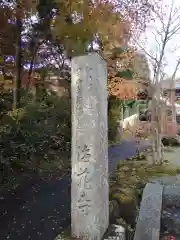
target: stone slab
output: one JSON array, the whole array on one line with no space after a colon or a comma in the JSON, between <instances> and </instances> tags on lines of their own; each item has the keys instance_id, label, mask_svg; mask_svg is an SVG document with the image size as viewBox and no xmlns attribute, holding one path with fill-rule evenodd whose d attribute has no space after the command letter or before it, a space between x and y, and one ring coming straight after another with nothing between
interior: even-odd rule
<instances>
[{"instance_id":1,"label":"stone slab","mask_svg":"<svg viewBox=\"0 0 180 240\"><path fill-rule=\"evenodd\" d=\"M179 174L175 176L165 176L157 178L157 177L151 180L151 183L158 183L164 186L173 185L177 185L177 186L179 185L180 187L180 176Z\"/></svg>"},{"instance_id":2,"label":"stone slab","mask_svg":"<svg viewBox=\"0 0 180 240\"><path fill-rule=\"evenodd\" d=\"M108 96L107 91L107 67L105 62L97 53L92 53L91 55L76 57L72 59L72 81L71 86L72 108L72 151L71 155L72 171L71 198L71 224L72 236L80 239L97 240L101 239L109 225L109 197L108 174L108 154L107 103Z\"/></svg>"},{"instance_id":3,"label":"stone slab","mask_svg":"<svg viewBox=\"0 0 180 240\"><path fill-rule=\"evenodd\" d=\"M163 197L163 206L161 220L161 232L164 233L175 234L180 234L180 184L171 184L173 185L168 185L164 186Z\"/></svg>"},{"instance_id":4,"label":"stone slab","mask_svg":"<svg viewBox=\"0 0 180 240\"><path fill-rule=\"evenodd\" d=\"M161 213L162 203L162 199L163 187L159 184L148 183L145 187L143 193L138 219L135 232L134 240L159 240L160 230Z\"/></svg>"},{"instance_id":5,"label":"stone slab","mask_svg":"<svg viewBox=\"0 0 180 240\"><path fill-rule=\"evenodd\" d=\"M167 186L164 186L163 195L163 205L167 206L166 207L170 206L168 207L180 207L180 185L171 185Z\"/></svg>"},{"instance_id":6,"label":"stone slab","mask_svg":"<svg viewBox=\"0 0 180 240\"><path fill-rule=\"evenodd\" d=\"M161 232L163 233L176 234L180 234L180 208L173 207L167 208L169 207L164 207L166 208L163 208L161 220Z\"/></svg>"}]
</instances>

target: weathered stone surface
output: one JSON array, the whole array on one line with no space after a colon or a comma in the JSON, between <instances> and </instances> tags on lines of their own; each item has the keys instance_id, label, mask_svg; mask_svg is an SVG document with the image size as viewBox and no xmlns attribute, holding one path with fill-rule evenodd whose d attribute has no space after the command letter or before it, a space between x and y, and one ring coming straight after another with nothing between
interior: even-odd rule
<instances>
[{"instance_id":1,"label":"weathered stone surface","mask_svg":"<svg viewBox=\"0 0 180 240\"><path fill-rule=\"evenodd\" d=\"M71 197L71 211L72 235L81 239L95 240L100 240L108 227L109 221L109 197L108 174L108 149L107 126L107 69L106 64L102 58L94 53L87 56L75 57L72 61L72 133L72 174Z\"/></svg>"},{"instance_id":2,"label":"weathered stone surface","mask_svg":"<svg viewBox=\"0 0 180 240\"><path fill-rule=\"evenodd\" d=\"M171 234L175 236L175 235L180 234L180 175L175 175L177 176L166 176L153 180L154 183L158 183L162 185L163 187L163 202L162 206L161 223L161 234L164 235L164 234L171 235Z\"/></svg>"},{"instance_id":3,"label":"weathered stone surface","mask_svg":"<svg viewBox=\"0 0 180 240\"><path fill-rule=\"evenodd\" d=\"M162 203L162 197L163 187L159 184L154 184L148 183L144 189L141 203L140 208L138 220L137 222L134 240L159 240L160 230L161 211Z\"/></svg>"},{"instance_id":4,"label":"weathered stone surface","mask_svg":"<svg viewBox=\"0 0 180 240\"><path fill-rule=\"evenodd\" d=\"M170 186L175 185L179 186L178 185L180 186L180 176L179 174L175 176L164 176L159 178L155 177L157 178L151 180L151 183L158 183L164 186L168 186L168 185Z\"/></svg>"},{"instance_id":5,"label":"weathered stone surface","mask_svg":"<svg viewBox=\"0 0 180 240\"><path fill-rule=\"evenodd\" d=\"M161 220L161 232L164 233L164 232L169 233L180 234L180 208L174 207L169 207L171 208L164 207L166 208L163 208Z\"/></svg>"},{"instance_id":6,"label":"weathered stone surface","mask_svg":"<svg viewBox=\"0 0 180 240\"><path fill-rule=\"evenodd\" d=\"M178 184L173 184L164 187L163 196L163 207L161 221L161 232L163 233L167 232L166 233L180 234L180 185Z\"/></svg>"},{"instance_id":7,"label":"weathered stone surface","mask_svg":"<svg viewBox=\"0 0 180 240\"><path fill-rule=\"evenodd\" d=\"M177 185L171 185L169 186L164 186L163 195L163 203L167 208L167 206L172 207L180 207L180 184L179 186Z\"/></svg>"}]
</instances>

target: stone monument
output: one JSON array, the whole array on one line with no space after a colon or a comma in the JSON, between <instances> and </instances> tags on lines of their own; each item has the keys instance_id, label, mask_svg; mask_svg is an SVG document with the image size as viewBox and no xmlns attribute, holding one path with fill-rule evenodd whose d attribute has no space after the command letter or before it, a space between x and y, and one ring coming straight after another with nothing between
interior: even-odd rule
<instances>
[{"instance_id":1,"label":"stone monument","mask_svg":"<svg viewBox=\"0 0 180 240\"><path fill-rule=\"evenodd\" d=\"M109 221L109 197L108 174L108 151L107 120L107 100L108 96L107 91L107 67L105 62L96 52L85 56L75 57L72 60L72 81L71 86L72 108L72 148L71 159L72 167L71 200L71 223L72 237L91 240L100 240L108 227Z\"/></svg>"},{"instance_id":2,"label":"stone monument","mask_svg":"<svg viewBox=\"0 0 180 240\"><path fill-rule=\"evenodd\" d=\"M148 183L145 187L143 193L142 200L140 206L138 221L137 221L135 233L134 240L159 240L160 234L161 213L162 207L162 198L163 188L160 184L152 183Z\"/></svg>"}]
</instances>

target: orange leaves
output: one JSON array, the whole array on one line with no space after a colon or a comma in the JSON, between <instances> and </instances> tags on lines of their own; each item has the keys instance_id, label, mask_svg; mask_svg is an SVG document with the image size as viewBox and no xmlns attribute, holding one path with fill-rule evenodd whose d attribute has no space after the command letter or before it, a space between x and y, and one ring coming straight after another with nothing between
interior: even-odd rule
<instances>
[{"instance_id":1,"label":"orange leaves","mask_svg":"<svg viewBox=\"0 0 180 240\"><path fill-rule=\"evenodd\" d=\"M61 12L61 16L64 15L74 13L72 12L82 13L87 5L88 1L87 0L83 1L85 0L80 1L82 0L55 0L57 6L60 10Z\"/></svg>"},{"instance_id":2,"label":"orange leaves","mask_svg":"<svg viewBox=\"0 0 180 240\"><path fill-rule=\"evenodd\" d=\"M82 1L74 0L56 0L57 4L61 13L57 16L54 22L54 34L62 40L70 47L76 48L76 44L82 43L87 49L87 45L93 41L95 36L98 36L102 44L105 51L114 48L114 46L120 46L129 40L129 27L122 18L120 14L115 11L115 5L107 1L97 1L99 0L92 1L86 0ZM71 50L76 50L75 48ZM66 19L69 18L69 21Z\"/></svg>"},{"instance_id":3,"label":"orange leaves","mask_svg":"<svg viewBox=\"0 0 180 240\"><path fill-rule=\"evenodd\" d=\"M73 0L69 1L57 0L58 8L59 6L60 13L56 18L54 21L54 28L53 32L56 38L57 37L61 39L61 40L64 44L67 51L72 55L72 52L75 51L79 50L80 52L87 48L87 43L90 39L92 40L95 30L89 15L88 12L87 5L87 1L82 2ZM82 47L82 49L79 48Z\"/></svg>"},{"instance_id":4,"label":"orange leaves","mask_svg":"<svg viewBox=\"0 0 180 240\"><path fill-rule=\"evenodd\" d=\"M105 56L106 62L107 60L108 67L108 71L109 81L114 81L114 79L118 80L115 77L118 72L118 71L122 71L127 69L131 69L132 62L134 57L134 50L132 49L130 49L125 51L125 50L120 53L118 53L114 55L113 54Z\"/></svg>"},{"instance_id":5,"label":"orange leaves","mask_svg":"<svg viewBox=\"0 0 180 240\"><path fill-rule=\"evenodd\" d=\"M24 11L35 12L36 10L36 8L39 2L38 0L16 0L18 6L19 5Z\"/></svg>"},{"instance_id":6,"label":"orange leaves","mask_svg":"<svg viewBox=\"0 0 180 240\"><path fill-rule=\"evenodd\" d=\"M136 58L137 52L132 48L133 49L123 50L118 50L118 49L113 53L112 51L111 55L107 55L106 59L108 67L108 86L109 94L117 97L121 99L128 100L136 99L137 95L136 93L140 86L138 79L135 78L133 73L133 78L132 80L128 80L120 76L122 75L118 73L122 73L124 70L125 72L128 70L133 72L134 74L134 67L133 62L134 62Z\"/></svg>"},{"instance_id":7,"label":"orange leaves","mask_svg":"<svg viewBox=\"0 0 180 240\"><path fill-rule=\"evenodd\" d=\"M123 17L119 12L115 11L115 6L112 4L105 2L107 3L103 3L98 6L97 15L97 19L101 18L99 22L98 20L99 25L97 25L98 29L99 32L103 43L104 51L110 51L114 48L117 47L121 47L128 44L130 34L129 33L130 30L128 22L126 22L123 18ZM103 11L103 15L100 15L101 9L101 7Z\"/></svg>"},{"instance_id":8,"label":"orange leaves","mask_svg":"<svg viewBox=\"0 0 180 240\"><path fill-rule=\"evenodd\" d=\"M116 96L118 98L124 100L131 100L136 99L136 94L138 85L137 84L135 81L130 81L119 78L117 82L110 83L109 88L110 95Z\"/></svg>"}]
</instances>

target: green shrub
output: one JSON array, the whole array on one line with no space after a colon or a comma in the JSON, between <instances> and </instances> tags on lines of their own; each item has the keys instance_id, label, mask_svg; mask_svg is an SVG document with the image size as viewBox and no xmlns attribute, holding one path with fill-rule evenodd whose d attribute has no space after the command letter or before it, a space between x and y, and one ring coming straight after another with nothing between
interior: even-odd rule
<instances>
[{"instance_id":1,"label":"green shrub","mask_svg":"<svg viewBox=\"0 0 180 240\"><path fill-rule=\"evenodd\" d=\"M68 98L64 97L60 98L53 96L49 96L43 101L36 102L32 100L27 103L26 106L20 109L8 112L2 119L0 129L0 167L2 172L8 171L15 166L19 165L36 170L37 170L42 160L52 161L60 157L63 152L70 151L71 131L71 119L70 102Z\"/></svg>"},{"instance_id":2,"label":"green shrub","mask_svg":"<svg viewBox=\"0 0 180 240\"><path fill-rule=\"evenodd\" d=\"M162 142L164 146L177 146L175 147L180 146L180 140L178 136L174 137L164 137L162 138Z\"/></svg>"},{"instance_id":3,"label":"green shrub","mask_svg":"<svg viewBox=\"0 0 180 240\"><path fill-rule=\"evenodd\" d=\"M118 132L119 125L118 121L120 120L120 113L121 105L121 101L111 96L109 97L108 108L108 138L110 143L113 142L119 141L121 138L119 131Z\"/></svg>"}]
</instances>

